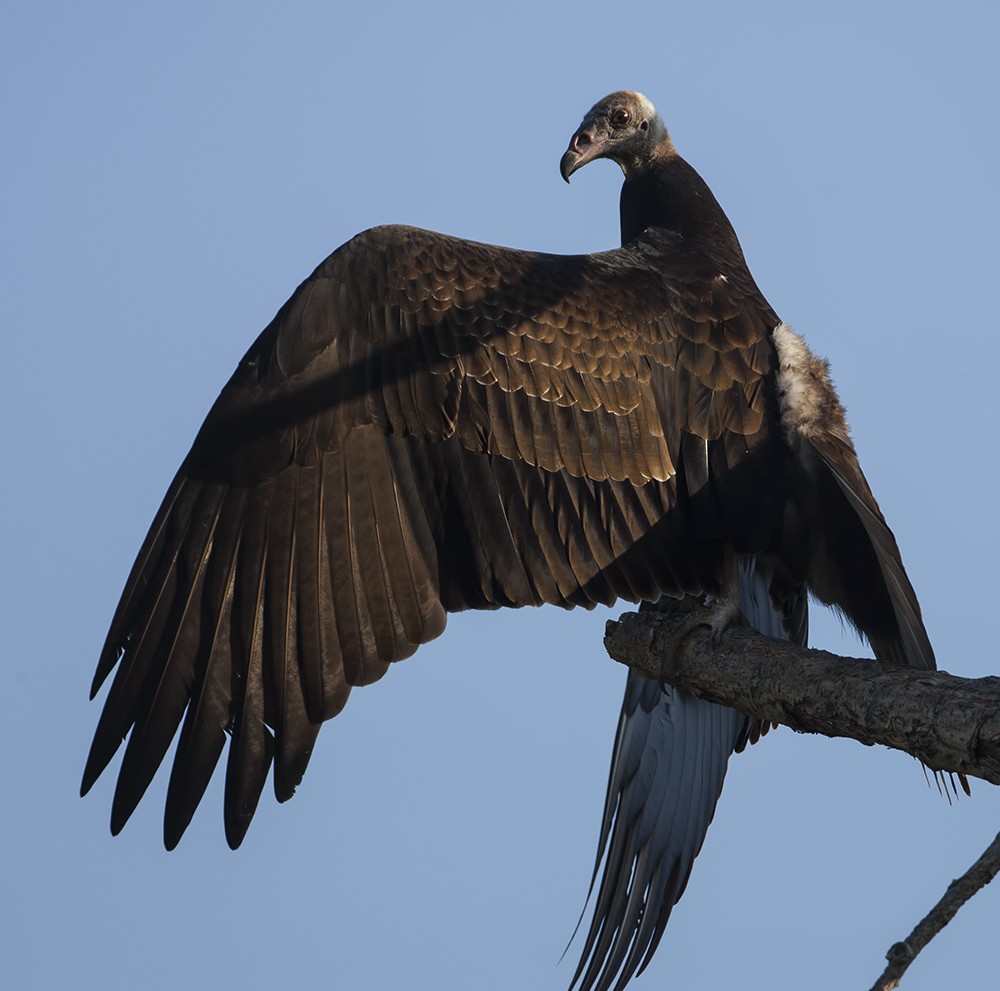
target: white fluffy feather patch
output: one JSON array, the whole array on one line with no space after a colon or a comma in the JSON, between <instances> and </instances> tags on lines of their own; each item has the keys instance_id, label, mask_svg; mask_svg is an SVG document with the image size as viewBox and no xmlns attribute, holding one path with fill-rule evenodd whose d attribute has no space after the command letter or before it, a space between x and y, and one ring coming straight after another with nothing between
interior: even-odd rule
<instances>
[{"instance_id":1,"label":"white fluffy feather patch","mask_svg":"<svg viewBox=\"0 0 1000 991\"><path fill-rule=\"evenodd\" d=\"M782 424L788 436L798 435L810 439L820 434L832 435L847 441L848 433L844 411L830 381L828 362L812 354L802 339L786 323L779 323L773 334L779 365L777 377Z\"/></svg>"},{"instance_id":2,"label":"white fluffy feather patch","mask_svg":"<svg viewBox=\"0 0 1000 991\"><path fill-rule=\"evenodd\" d=\"M643 113L649 117L656 116L656 111L654 106L650 100L643 94L633 90L633 94L641 106Z\"/></svg>"}]
</instances>

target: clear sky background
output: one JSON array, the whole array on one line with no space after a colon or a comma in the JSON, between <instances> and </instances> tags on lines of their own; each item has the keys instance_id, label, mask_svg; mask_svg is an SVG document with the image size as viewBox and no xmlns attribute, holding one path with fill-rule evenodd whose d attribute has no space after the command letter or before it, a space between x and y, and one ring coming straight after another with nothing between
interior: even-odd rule
<instances>
[{"instance_id":1,"label":"clear sky background","mask_svg":"<svg viewBox=\"0 0 1000 991\"><path fill-rule=\"evenodd\" d=\"M558 963L585 896L625 672L601 648L605 612L527 611L453 617L445 636L362 691L325 731L296 799L280 808L267 791L241 851L225 847L218 774L179 850L167 855L159 838L166 777L162 772L121 837L108 835L112 774L84 801L76 793L99 706L85 700L95 662L123 582L160 498L212 401L246 347L316 262L359 230L391 220L526 248L579 253L617 244L618 169L598 162L563 185L557 162L586 109L612 89L639 88L657 104L681 152L703 173L736 226L757 281L779 313L831 360L864 467L901 546L942 667L970 677L996 672L998 335L998 16L996 3L619 3L425 3L40 3L7 5L0 21L3 483L4 779L0 836L0 966L7 988L270 987L564 989L577 953ZM950 808L907 755L780 731L735 761L706 845L653 964L635 988L869 988L887 949L918 920L1000 829L999 794L987 784ZM912 968L906 990L993 986L1000 966L1000 887L977 896ZM849 654L863 650L822 607L814 609L813 644Z\"/></svg>"}]
</instances>

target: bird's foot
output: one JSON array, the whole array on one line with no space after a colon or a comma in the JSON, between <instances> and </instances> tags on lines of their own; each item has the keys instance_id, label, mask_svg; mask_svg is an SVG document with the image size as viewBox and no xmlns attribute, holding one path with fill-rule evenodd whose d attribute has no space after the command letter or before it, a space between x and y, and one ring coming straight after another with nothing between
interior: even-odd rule
<instances>
[{"instance_id":1,"label":"bird's foot","mask_svg":"<svg viewBox=\"0 0 1000 991\"><path fill-rule=\"evenodd\" d=\"M661 660L659 682L661 690L667 690L667 675L673 670L684 640L698 628L708 628L711 632L710 642L714 650L728 629L734 626L747 625L742 613L737 591L737 595L725 595L707 598L705 605L697 607L689 613L681 624L671 635Z\"/></svg>"}]
</instances>

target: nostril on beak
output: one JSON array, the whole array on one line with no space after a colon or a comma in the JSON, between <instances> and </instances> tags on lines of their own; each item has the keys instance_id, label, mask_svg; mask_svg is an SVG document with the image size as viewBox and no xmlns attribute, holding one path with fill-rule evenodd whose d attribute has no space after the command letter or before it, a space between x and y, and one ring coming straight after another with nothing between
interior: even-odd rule
<instances>
[{"instance_id":1,"label":"nostril on beak","mask_svg":"<svg viewBox=\"0 0 1000 991\"><path fill-rule=\"evenodd\" d=\"M572 150L579 152L585 149L592 143L592 139L588 132L582 131L574 135L571 145Z\"/></svg>"}]
</instances>

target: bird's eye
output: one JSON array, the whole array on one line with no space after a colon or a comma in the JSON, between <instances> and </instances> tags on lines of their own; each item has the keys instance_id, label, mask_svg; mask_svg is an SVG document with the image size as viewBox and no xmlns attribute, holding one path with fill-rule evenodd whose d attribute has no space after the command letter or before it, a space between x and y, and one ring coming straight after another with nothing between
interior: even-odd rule
<instances>
[{"instance_id":1,"label":"bird's eye","mask_svg":"<svg viewBox=\"0 0 1000 991\"><path fill-rule=\"evenodd\" d=\"M630 112L624 108L618 108L611 113L610 120L613 127L618 128L626 126L629 122L631 118Z\"/></svg>"}]
</instances>

